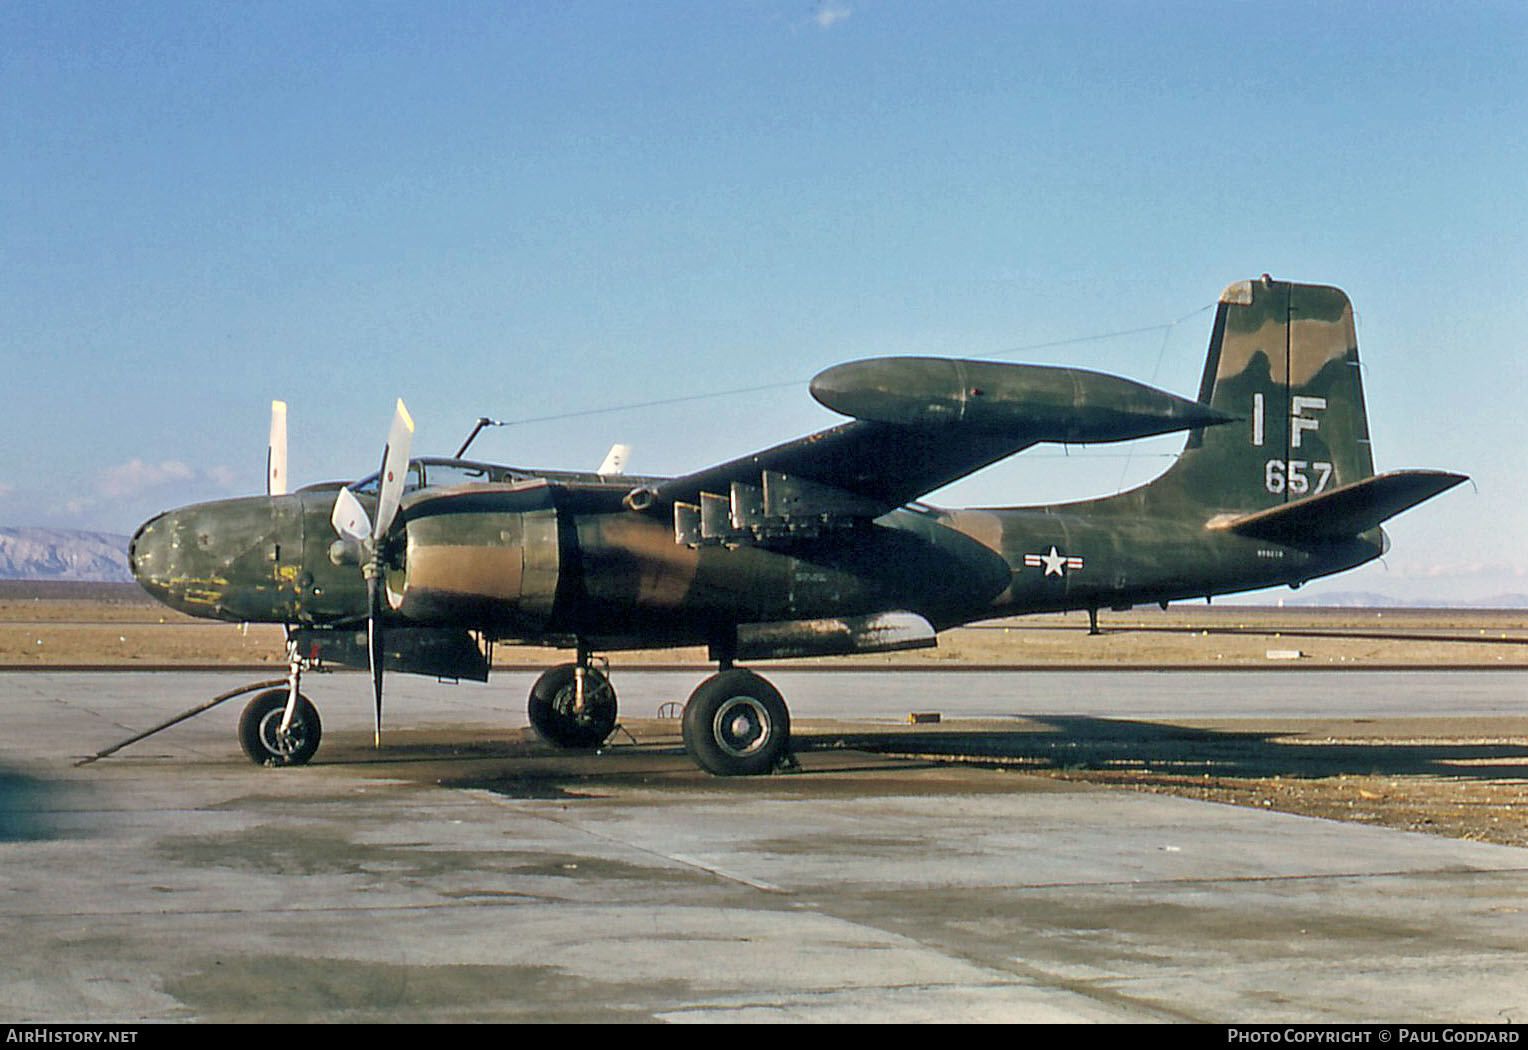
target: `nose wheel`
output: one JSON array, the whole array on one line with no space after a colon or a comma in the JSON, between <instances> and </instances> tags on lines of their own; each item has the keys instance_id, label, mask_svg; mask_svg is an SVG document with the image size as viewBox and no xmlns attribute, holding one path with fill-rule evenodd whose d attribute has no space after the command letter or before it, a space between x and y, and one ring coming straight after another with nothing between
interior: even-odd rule
<instances>
[{"instance_id":1,"label":"nose wheel","mask_svg":"<svg viewBox=\"0 0 1528 1050\"><path fill-rule=\"evenodd\" d=\"M288 689L272 689L256 695L245 708L239 721L239 739L245 754L258 766L293 766L306 764L318 749L321 737L321 725L316 708L306 697L299 694L290 724L282 729L289 697Z\"/></svg>"},{"instance_id":2,"label":"nose wheel","mask_svg":"<svg viewBox=\"0 0 1528 1050\"><path fill-rule=\"evenodd\" d=\"M789 712L781 695L766 679L746 669L725 669L702 683L692 694L684 710L682 726L685 749L701 768L718 776L758 775L770 772L788 754L790 733Z\"/></svg>"}]
</instances>

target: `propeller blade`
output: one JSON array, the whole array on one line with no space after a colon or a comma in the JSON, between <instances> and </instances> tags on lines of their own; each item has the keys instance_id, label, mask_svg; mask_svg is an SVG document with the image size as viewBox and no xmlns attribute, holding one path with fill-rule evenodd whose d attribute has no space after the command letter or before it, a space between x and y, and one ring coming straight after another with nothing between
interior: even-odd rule
<instances>
[{"instance_id":1,"label":"propeller blade","mask_svg":"<svg viewBox=\"0 0 1528 1050\"><path fill-rule=\"evenodd\" d=\"M382 607L383 589L382 542L398 511L407 477L414 424L400 398L383 455L375 524L369 519L364 507L348 486L337 493L331 516L331 524L342 539L357 544L364 553L362 568L367 594L367 643L374 698L374 745L380 749L384 662Z\"/></svg>"},{"instance_id":2,"label":"propeller blade","mask_svg":"<svg viewBox=\"0 0 1528 1050\"><path fill-rule=\"evenodd\" d=\"M408 471L414 424L403 402L399 398L383 457L376 519L371 532L370 541L372 559L366 567L368 602L368 649L374 696L374 745L380 748L384 660L382 616L382 568L380 560L381 541L392 524L400 505Z\"/></svg>"},{"instance_id":3,"label":"propeller blade","mask_svg":"<svg viewBox=\"0 0 1528 1050\"><path fill-rule=\"evenodd\" d=\"M400 398L384 452L377 515L372 534L373 540L380 540L391 525L400 504L407 475L414 424L403 402Z\"/></svg>"},{"instance_id":4,"label":"propeller blade","mask_svg":"<svg viewBox=\"0 0 1528 1050\"><path fill-rule=\"evenodd\" d=\"M617 443L612 446L596 472L602 476L616 476L624 474L627 461L630 455L631 449L628 445Z\"/></svg>"},{"instance_id":5,"label":"propeller blade","mask_svg":"<svg viewBox=\"0 0 1528 1050\"><path fill-rule=\"evenodd\" d=\"M384 662L383 631L380 619L380 603L381 581L378 573L367 573L369 612L367 624L369 661L374 695L374 747L381 748L382 699Z\"/></svg>"},{"instance_id":6,"label":"propeller blade","mask_svg":"<svg viewBox=\"0 0 1528 1050\"><path fill-rule=\"evenodd\" d=\"M336 532L341 538L359 543L369 540L371 535L371 522L364 507L349 488L342 488L337 495L331 517L331 522Z\"/></svg>"},{"instance_id":7,"label":"propeller blade","mask_svg":"<svg viewBox=\"0 0 1528 1050\"><path fill-rule=\"evenodd\" d=\"M271 402L271 418L268 451L267 494L273 496L284 495L288 492L287 483L287 405L284 401L276 400Z\"/></svg>"}]
</instances>

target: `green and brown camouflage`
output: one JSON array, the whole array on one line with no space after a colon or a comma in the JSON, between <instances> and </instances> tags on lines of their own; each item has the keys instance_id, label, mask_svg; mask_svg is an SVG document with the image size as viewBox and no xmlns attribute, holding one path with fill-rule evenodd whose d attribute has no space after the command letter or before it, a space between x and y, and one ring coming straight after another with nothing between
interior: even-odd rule
<instances>
[{"instance_id":1,"label":"green and brown camouflage","mask_svg":"<svg viewBox=\"0 0 1528 1050\"><path fill-rule=\"evenodd\" d=\"M1006 612L1131 606L1301 583L1363 564L1386 550L1381 521L1464 480L1460 474L1413 470L1375 478L1351 304L1341 289L1260 279L1228 286L1219 302L1198 402L1235 420L1230 424L1192 431L1182 454L1166 473L1147 485L1107 498L1041 507L952 512L954 527L986 535L1014 567L1014 582L995 604Z\"/></svg>"},{"instance_id":2,"label":"green and brown camouflage","mask_svg":"<svg viewBox=\"0 0 1528 1050\"><path fill-rule=\"evenodd\" d=\"M826 370L813 384L813 394L852 422L676 479L523 470L454 460L416 460L401 510L382 543L390 667L478 677L487 664L467 657L499 640L603 651L707 643L720 660L931 645L936 631L962 623L1027 612L1124 607L1301 583L1362 564L1385 550L1381 521L1465 479L1427 470L1374 476L1351 304L1337 289L1263 279L1232 284L1220 297L1201 390L1195 402L1124 379L1075 369L920 358L867 360ZM327 484L280 496L223 501L171 511L143 525L131 543L132 570L150 594L187 613L226 620L285 622L337 662L355 662L354 635L369 611L357 554L337 540L330 519L339 486ZM1165 474L1147 485L1106 498L1043 506L945 510L912 502L925 493L1039 442L1109 441L1187 430L1186 449ZM376 485L351 485L369 513L375 512Z\"/></svg>"}]
</instances>

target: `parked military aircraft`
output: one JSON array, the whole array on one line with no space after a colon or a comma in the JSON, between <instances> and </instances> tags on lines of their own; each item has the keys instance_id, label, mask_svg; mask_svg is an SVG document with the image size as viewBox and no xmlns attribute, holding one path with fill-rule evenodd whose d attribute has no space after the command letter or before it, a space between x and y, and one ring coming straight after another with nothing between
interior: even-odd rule
<instances>
[{"instance_id":1,"label":"parked military aircraft","mask_svg":"<svg viewBox=\"0 0 1528 1050\"><path fill-rule=\"evenodd\" d=\"M129 549L134 576L161 602L198 617L287 625L289 686L256 695L241 718L241 743L253 761L283 766L306 763L320 743L319 715L299 689L301 672L321 662L372 668L379 744L383 669L486 681L495 641L570 648L575 659L545 672L530 691L529 720L546 741L568 748L597 748L616 727L616 695L595 653L704 643L719 669L691 694L683 714L684 745L699 765L717 775L763 774L789 758L789 712L778 690L737 661L895 650L935 645L937 631L979 619L1051 610L1117 608L1300 583L1373 560L1388 546L1380 522L1465 480L1461 474L1414 470L1374 475L1351 305L1341 290L1264 278L1230 285L1220 298L1199 398L1194 402L1129 380L1077 369L918 357L871 359L830 367L811 382L812 396L853 421L732 461L673 478L521 469L459 459L409 458L412 424L401 402L378 475L285 493L285 412L273 427L269 495L196 505L160 515L140 527ZM1110 497L1046 506L950 510L915 502L919 496L1040 442L1110 442L1187 430L1184 453L1154 482Z\"/></svg>"}]
</instances>

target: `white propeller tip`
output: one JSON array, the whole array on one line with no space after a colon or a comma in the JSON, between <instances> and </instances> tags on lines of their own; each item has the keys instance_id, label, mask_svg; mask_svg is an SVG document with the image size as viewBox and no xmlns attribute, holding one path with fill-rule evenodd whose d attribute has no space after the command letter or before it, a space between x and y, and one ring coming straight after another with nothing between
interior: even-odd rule
<instances>
[{"instance_id":1,"label":"white propeller tip","mask_svg":"<svg viewBox=\"0 0 1528 1050\"><path fill-rule=\"evenodd\" d=\"M267 494L273 496L285 495L288 491L287 482L287 405L284 401L273 400L271 404L271 418L268 449L268 461Z\"/></svg>"}]
</instances>

